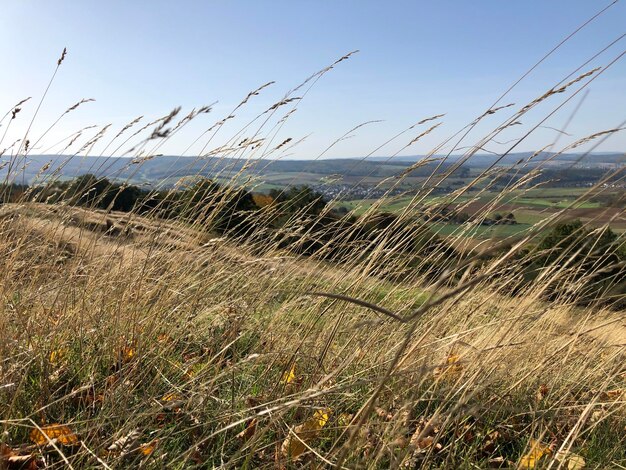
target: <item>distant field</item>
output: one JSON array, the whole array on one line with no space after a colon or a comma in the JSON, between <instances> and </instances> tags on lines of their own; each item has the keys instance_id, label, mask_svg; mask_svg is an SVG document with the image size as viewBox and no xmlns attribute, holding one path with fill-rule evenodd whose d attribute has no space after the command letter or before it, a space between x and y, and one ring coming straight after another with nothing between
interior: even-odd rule
<instances>
[{"instance_id":1,"label":"distant field","mask_svg":"<svg viewBox=\"0 0 626 470\"><path fill-rule=\"evenodd\" d=\"M513 213L518 223L517 225L481 226L463 232L460 225L449 223L432 223L433 230L442 236L460 236L478 239L493 238L504 238L518 234L560 210L569 208L568 214L575 218L598 225L609 222L612 229L617 232L626 231L626 221L616 208L606 208L600 202L587 200L577 203L577 199L587 192L588 188L538 188L534 189L514 191L510 196L500 201L492 208L493 201L499 196L499 192L491 191L478 194L474 192L457 197L451 206L460 207L461 211L473 215L480 213L489 215ZM386 212L398 213L406 209L413 199L413 196L403 196L383 201L378 210ZM342 201L337 205L361 215L377 201L373 199L359 199L355 200ZM446 202L447 196L430 196L423 199L424 206Z\"/></svg>"},{"instance_id":2,"label":"distant field","mask_svg":"<svg viewBox=\"0 0 626 470\"><path fill-rule=\"evenodd\" d=\"M533 225L566 208L566 218L578 218L585 222L598 225L608 222L613 230L617 232L626 231L626 222L623 215L615 213L615 209L606 208L601 201L588 197L589 187L540 187L511 191L503 199L499 190L484 190L484 184L477 184L471 190L453 199L448 195L437 194L424 197L417 205L424 206L439 204L449 204L449 208L455 208L471 216L480 215L491 217L513 213L518 225L479 226L468 231L461 230L461 225L450 223L433 223L433 230L442 236L449 237L460 237L481 240L488 238L500 239L520 234ZM253 188L258 191L267 191L291 185L304 185L337 184L369 188L392 188L407 191L408 195L388 197L381 201L376 199L354 199L337 201L335 207L344 208L358 216L363 214L376 204L376 211L399 214L415 203L415 198L410 193L420 189L427 179L423 176L408 177L400 182L395 178L373 174L349 175L327 175L308 171L304 166L300 172L268 173L259 178L262 181ZM451 178L445 182L451 192L468 185L473 177L477 176L478 170L472 167L470 175L463 178ZM604 196L614 193L620 189L603 190ZM393 169L401 172L403 167L399 165ZM582 202L575 202L580 198Z\"/></svg>"},{"instance_id":3,"label":"distant field","mask_svg":"<svg viewBox=\"0 0 626 470\"><path fill-rule=\"evenodd\" d=\"M391 212L396 213L403 210L414 200L414 196L388 197L381 205L379 210L385 212ZM344 207L350 210L355 210L356 215L359 215L366 211L369 207L377 201L376 199L359 199L355 200L340 201L337 206ZM420 202L425 205L430 205L445 202L448 197L439 195L435 196L427 196ZM471 195L464 195L455 199L455 203L462 203L470 200L475 196Z\"/></svg>"},{"instance_id":4,"label":"distant field","mask_svg":"<svg viewBox=\"0 0 626 470\"><path fill-rule=\"evenodd\" d=\"M584 201L576 203L576 198L558 198L554 197L548 198L544 197L544 198L521 197L513 200L512 202L519 205L528 205L545 207L566 208L571 206L574 204L573 208L596 208L601 207L601 204L589 201Z\"/></svg>"},{"instance_id":5,"label":"distant field","mask_svg":"<svg viewBox=\"0 0 626 470\"><path fill-rule=\"evenodd\" d=\"M278 174L269 174L263 176L263 180L267 183L280 183L284 185L307 184L309 185L314 184L319 184L323 176L315 173L301 172L292 172L294 173Z\"/></svg>"},{"instance_id":6,"label":"distant field","mask_svg":"<svg viewBox=\"0 0 626 470\"><path fill-rule=\"evenodd\" d=\"M464 229L460 224L436 223L431 223L432 231L443 237L456 236L470 237L479 239L506 238L520 234L530 228L530 224L503 225L491 226L477 226L470 229Z\"/></svg>"}]
</instances>

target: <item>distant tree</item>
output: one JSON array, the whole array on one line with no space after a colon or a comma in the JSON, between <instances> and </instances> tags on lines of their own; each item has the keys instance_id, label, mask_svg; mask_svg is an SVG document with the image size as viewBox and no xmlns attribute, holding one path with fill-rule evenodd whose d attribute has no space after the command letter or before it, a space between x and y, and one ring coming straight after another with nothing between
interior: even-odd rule
<instances>
[{"instance_id":1,"label":"distant tree","mask_svg":"<svg viewBox=\"0 0 626 470\"><path fill-rule=\"evenodd\" d=\"M70 184L67 192L67 196L70 200L72 202L79 205L93 205L99 201L104 193L110 188L111 184L109 180L105 178L99 178L92 174L85 174L74 179Z\"/></svg>"},{"instance_id":2,"label":"distant tree","mask_svg":"<svg viewBox=\"0 0 626 470\"><path fill-rule=\"evenodd\" d=\"M9 202L15 202L20 200L29 188L28 185L23 185L15 183L11 183L7 184L0 184L0 203Z\"/></svg>"},{"instance_id":3,"label":"distant tree","mask_svg":"<svg viewBox=\"0 0 626 470\"><path fill-rule=\"evenodd\" d=\"M508 213L504 218L508 224L513 225L517 224L517 221L513 213Z\"/></svg>"},{"instance_id":4,"label":"distant tree","mask_svg":"<svg viewBox=\"0 0 626 470\"><path fill-rule=\"evenodd\" d=\"M624 242L609 228L594 229L584 226L580 220L558 223L538 245L536 254L531 266L535 274L542 272L547 267L551 267L556 273L560 269L568 268L562 271L563 275L556 279L557 286L552 289L557 292L573 289L575 285L580 299L597 299L600 293L606 290L613 290L620 285L622 290L626 287L625 283L626 279Z\"/></svg>"},{"instance_id":5,"label":"distant tree","mask_svg":"<svg viewBox=\"0 0 626 470\"><path fill-rule=\"evenodd\" d=\"M147 191L142 191L139 187L132 185L127 186L125 185L116 185L110 189L107 199L103 200L103 205L112 210L119 211L128 212L132 211L139 200L147 194Z\"/></svg>"},{"instance_id":6,"label":"distant tree","mask_svg":"<svg viewBox=\"0 0 626 470\"><path fill-rule=\"evenodd\" d=\"M201 178L190 187L184 191L180 197L181 215L194 222L199 222L206 225L210 229L222 232L235 230L239 231L249 229L252 222L246 213L259 208L254 201L252 194L243 188L223 187L211 179Z\"/></svg>"},{"instance_id":7,"label":"distant tree","mask_svg":"<svg viewBox=\"0 0 626 470\"><path fill-rule=\"evenodd\" d=\"M293 186L283 190L272 189L269 194L276 202L280 204L280 208L283 213L289 214L298 213L302 215L315 215L321 213L325 207L326 203L322 194L305 185L300 186Z\"/></svg>"},{"instance_id":8,"label":"distant tree","mask_svg":"<svg viewBox=\"0 0 626 470\"><path fill-rule=\"evenodd\" d=\"M253 193L252 196L254 203L259 207L265 207L270 205L274 203L274 199L273 197L267 194L259 193Z\"/></svg>"},{"instance_id":9,"label":"distant tree","mask_svg":"<svg viewBox=\"0 0 626 470\"><path fill-rule=\"evenodd\" d=\"M194 205L198 205L202 206L214 200L216 196L220 191L220 185L214 181L208 178L200 178L184 191L181 198L188 206L193 207Z\"/></svg>"}]
</instances>

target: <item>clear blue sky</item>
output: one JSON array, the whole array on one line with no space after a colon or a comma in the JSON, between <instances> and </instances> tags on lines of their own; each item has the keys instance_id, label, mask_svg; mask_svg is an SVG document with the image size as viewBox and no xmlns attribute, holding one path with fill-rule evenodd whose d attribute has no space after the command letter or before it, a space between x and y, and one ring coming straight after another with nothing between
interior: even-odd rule
<instances>
[{"instance_id":1,"label":"clear blue sky","mask_svg":"<svg viewBox=\"0 0 626 470\"><path fill-rule=\"evenodd\" d=\"M24 96L34 96L19 122L26 123L50 77L62 48L69 51L33 129L35 133L43 130L70 105L82 98L97 99L72 113L45 139L51 144L84 125L114 123L114 131L136 115L160 116L179 104L185 109L219 100L212 114L205 116L160 151L178 154L205 128L224 115L252 89L272 79L277 83L252 101L249 108L241 113L239 124L282 97L285 92L347 51L357 49L361 52L325 76L307 96L281 133L283 137L311 136L293 152L295 157L315 157L325 146L357 124L369 120L385 120L360 129L355 136L340 143L326 156L357 156L368 153L396 132L431 114L448 113L440 129L403 153L423 153L481 113L509 86L552 47L610 1L568 0L504 1L500 0L374 1L266 1L58 0L2 1L0 16L1 71L0 78L0 107L1 115ZM506 101L522 105L542 93L626 31L626 1L622 0L576 36L517 87ZM626 118L626 57L590 85L590 93L568 130L576 137L614 127ZM551 142L555 132L542 128L519 149L532 150ZM624 38L583 70L608 62L626 48ZM524 125L532 125L566 96L558 94L546 107L526 117ZM626 131L609 140L604 150L626 151ZM546 124L561 128L575 104L575 100ZM377 153L386 156L404 145L405 138ZM503 140L521 135L522 125L506 131ZM498 124L504 115L490 118L490 127ZM497 151L503 147L493 143L489 148ZM224 136L237 129L234 123Z\"/></svg>"}]
</instances>

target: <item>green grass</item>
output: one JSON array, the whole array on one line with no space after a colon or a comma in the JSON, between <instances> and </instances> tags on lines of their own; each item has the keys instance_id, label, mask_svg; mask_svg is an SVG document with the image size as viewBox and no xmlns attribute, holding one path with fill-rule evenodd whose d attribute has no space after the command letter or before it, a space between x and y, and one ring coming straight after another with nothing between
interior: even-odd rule
<instances>
[{"instance_id":1,"label":"green grass","mask_svg":"<svg viewBox=\"0 0 626 470\"><path fill-rule=\"evenodd\" d=\"M568 199L554 198L540 198L522 197L511 200L511 203L522 205L530 205L543 207L562 208L581 208L588 209L601 207L600 203L589 201L582 201L576 203L576 199L572 198Z\"/></svg>"},{"instance_id":2,"label":"green grass","mask_svg":"<svg viewBox=\"0 0 626 470\"><path fill-rule=\"evenodd\" d=\"M480 239L501 238L505 238L520 234L529 228L530 224L519 223L515 225L503 225L485 226L483 225L474 227L468 230L463 230L459 224L439 223L432 223L430 225L435 233L441 236L462 236Z\"/></svg>"}]
</instances>

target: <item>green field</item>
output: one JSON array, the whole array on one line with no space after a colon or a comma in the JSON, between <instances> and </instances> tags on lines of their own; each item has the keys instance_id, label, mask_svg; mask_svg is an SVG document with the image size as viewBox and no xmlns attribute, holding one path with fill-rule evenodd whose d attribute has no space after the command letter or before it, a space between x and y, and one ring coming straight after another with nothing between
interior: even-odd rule
<instances>
[{"instance_id":1,"label":"green field","mask_svg":"<svg viewBox=\"0 0 626 470\"><path fill-rule=\"evenodd\" d=\"M601 204L589 201L583 201L576 203L576 198L573 197L569 198L564 198L552 197L548 198L544 197L543 198L539 197L534 198L532 197L522 197L511 200L511 203L521 205L526 205L557 208L566 208L570 207L575 208L585 208L585 209L601 207Z\"/></svg>"},{"instance_id":2,"label":"green field","mask_svg":"<svg viewBox=\"0 0 626 470\"><path fill-rule=\"evenodd\" d=\"M474 226L468 229L459 224L445 223L431 223L432 231L443 237L456 236L470 237L478 239L506 238L518 235L530 228L530 224L521 223L514 225Z\"/></svg>"},{"instance_id":3,"label":"green field","mask_svg":"<svg viewBox=\"0 0 626 470\"><path fill-rule=\"evenodd\" d=\"M513 213L518 223L514 225L478 226L468 230L462 230L461 225L452 223L432 223L433 230L442 236L463 236L477 239L496 238L504 238L522 233L531 226L545 219L556 211L563 209L586 210L580 217L587 219L601 217L605 207L599 202L587 199L580 202L575 202L588 192L588 188L537 188L533 189L513 191L489 210L483 208L488 206L501 195L496 191L477 192L473 191L456 198L452 204L471 215L478 213L492 218L497 214ZM380 203L377 210L381 212L401 213L414 200L413 196L389 197ZM377 201L373 199L357 199L337 202L337 206L346 208L356 215L362 215ZM421 203L425 206L451 202L449 196L426 196ZM623 219L619 218L611 221L611 227L618 232L623 231L626 227Z\"/></svg>"}]
</instances>

